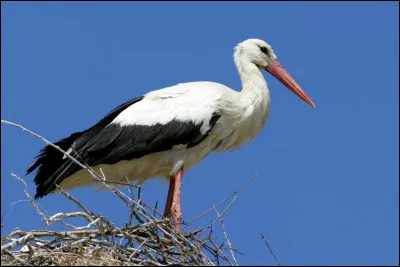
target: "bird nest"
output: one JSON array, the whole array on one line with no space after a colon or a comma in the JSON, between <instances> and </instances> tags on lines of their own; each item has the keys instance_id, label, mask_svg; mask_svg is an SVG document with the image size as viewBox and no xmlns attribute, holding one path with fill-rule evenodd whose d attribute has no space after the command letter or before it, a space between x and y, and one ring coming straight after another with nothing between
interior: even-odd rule
<instances>
[{"instance_id":1,"label":"bird nest","mask_svg":"<svg viewBox=\"0 0 400 267\"><path fill-rule=\"evenodd\" d=\"M156 207L150 207L141 200L141 188L132 186L126 189L130 195L117 187L107 184L115 195L129 208L130 219L124 226L119 227L103 216L87 208L79 201L70 194L60 189L60 193L76 205L79 211L67 213L58 213L51 216L45 215L28 192L28 188L26 182L16 175L12 174L14 178L24 184L24 191L31 204L46 226L56 223L64 225L65 231L36 230L28 231L16 230L1 240L1 265L67 265L71 266L86 265L136 265L140 266L193 265L213 266L218 265L235 265L236 260L234 254L235 250L231 246L223 224L222 216L236 200L236 195L250 180L222 201L190 222L183 224L183 230L201 217L212 211L216 212L217 216L207 227L187 232L178 232L168 219L164 219ZM218 221L222 223L225 240L222 244L217 244L213 235L213 227ZM82 226L73 225L69 220L77 218L83 219L88 223ZM232 200L221 214L217 211L218 206L228 202ZM230 251L230 255L226 254L225 251Z\"/></svg>"}]
</instances>

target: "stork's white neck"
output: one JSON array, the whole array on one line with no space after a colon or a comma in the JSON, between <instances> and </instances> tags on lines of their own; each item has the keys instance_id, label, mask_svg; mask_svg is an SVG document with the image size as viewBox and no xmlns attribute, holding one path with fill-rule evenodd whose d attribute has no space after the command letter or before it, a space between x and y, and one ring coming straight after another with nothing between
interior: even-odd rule
<instances>
[{"instance_id":1,"label":"stork's white neck","mask_svg":"<svg viewBox=\"0 0 400 267\"><path fill-rule=\"evenodd\" d=\"M236 147L240 146L245 140L254 138L261 130L265 124L270 108L270 96L266 81L259 68L242 54L235 53L234 59L242 84L242 90L239 94L239 101L242 108L241 113L237 115L237 126L235 133L227 144L227 147L232 144Z\"/></svg>"},{"instance_id":2,"label":"stork's white neck","mask_svg":"<svg viewBox=\"0 0 400 267\"><path fill-rule=\"evenodd\" d=\"M235 55L234 59L242 84L242 89L241 93L245 99L246 98L254 103L258 103L263 100L265 101L269 101L269 90L267 86L267 83L261 71L255 64L251 62L246 58L244 58L239 55ZM262 103L265 104L270 104L268 103Z\"/></svg>"}]
</instances>

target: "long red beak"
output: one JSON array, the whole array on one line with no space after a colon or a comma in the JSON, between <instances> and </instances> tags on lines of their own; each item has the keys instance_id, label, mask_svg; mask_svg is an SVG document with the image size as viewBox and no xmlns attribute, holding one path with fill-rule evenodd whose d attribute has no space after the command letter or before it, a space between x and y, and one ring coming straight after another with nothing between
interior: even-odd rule
<instances>
[{"instance_id":1,"label":"long red beak","mask_svg":"<svg viewBox=\"0 0 400 267\"><path fill-rule=\"evenodd\" d=\"M277 60L272 60L266 68L266 70L269 72L289 89L304 101L309 104L315 108L316 108L315 104L313 102L301 88L291 75L288 72Z\"/></svg>"}]
</instances>

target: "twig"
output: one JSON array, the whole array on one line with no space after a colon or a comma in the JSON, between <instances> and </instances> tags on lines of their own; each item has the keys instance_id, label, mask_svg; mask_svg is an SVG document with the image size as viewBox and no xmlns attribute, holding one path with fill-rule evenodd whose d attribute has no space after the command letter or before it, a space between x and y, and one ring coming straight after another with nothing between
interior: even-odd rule
<instances>
[{"instance_id":1,"label":"twig","mask_svg":"<svg viewBox=\"0 0 400 267\"><path fill-rule=\"evenodd\" d=\"M99 178L99 175L95 173L95 172L85 165L81 163L73 157L68 153L62 149L58 146L52 143L43 137L33 132L19 124L18 124L4 120L1 120L1 123L10 125L21 129L26 132L27 132L43 141L44 142L48 145L49 145L58 150L75 163L79 165L82 168L87 170L93 176L97 178Z\"/></svg>"},{"instance_id":2,"label":"twig","mask_svg":"<svg viewBox=\"0 0 400 267\"><path fill-rule=\"evenodd\" d=\"M40 216L45 223L47 225L51 224L50 223L46 216L41 212L39 208L35 202L33 198L29 193L28 191L28 187L25 181L21 178L15 174L13 173L10 174L13 176L13 177L24 185L24 192L27 197L39 216Z\"/></svg>"},{"instance_id":3,"label":"twig","mask_svg":"<svg viewBox=\"0 0 400 267\"><path fill-rule=\"evenodd\" d=\"M235 196L235 197L231 202L217 218L212 221L210 225L201 232L200 235L204 233L207 229L211 228L220 218L222 216L227 212L236 200L237 198L237 196Z\"/></svg>"},{"instance_id":4,"label":"twig","mask_svg":"<svg viewBox=\"0 0 400 267\"><path fill-rule=\"evenodd\" d=\"M227 235L224 223L222 216L222 214L221 216L216 208L215 210L220 221L222 226L223 234L227 242L232 258L236 266L239 266L234 254L231 243Z\"/></svg>"},{"instance_id":5,"label":"twig","mask_svg":"<svg viewBox=\"0 0 400 267\"><path fill-rule=\"evenodd\" d=\"M264 237L264 236L261 232L260 237L263 241L264 241L270 252L279 266L281 265L280 261L279 260L273 251L272 248Z\"/></svg>"},{"instance_id":6,"label":"twig","mask_svg":"<svg viewBox=\"0 0 400 267\"><path fill-rule=\"evenodd\" d=\"M249 179L233 192L229 195L223 200L209 209L193 219L183 227L183 230L194 222L202 217L215 209L226 202L233 196L237 194L246 186L253 180L254 180L257 175L257 174L252 175Z\"/></svg>"},{"instance_id":7,"label":"twig","mask_svg":"<svg viewBox=\"0 0 400 267\"><path fill-rule=\"evenodd\" d=\"M1 251L6 250L12 249L22 245L24 245L35 238L34 237L32 234L27 234L29 235L24 236L9 243L3 246L1 246Z\"/></svg>"},{"instance_id":8,"label":"twig","mask_svg":"<svg viewBox=\"0 0 400 267\"><path fill-rule=\"evenodd\" d=\"M62 213L60 212L50 217L49 220L54 220L60 217L66 218L77 217L82 217L86 219L89 223L93 222L93 221L86 213L80 212Z\"/></svg>"},{"instance_id":9,"label":"twig","mask_svg":"<svg viewBox=\"0 0 400 267\"><path fill-rule=\"evenodd\" d=\"M94 214L90 211L79 201L67 192L63 190L60 186L56 185L56 186L59 190L60 193L73 202L87 214L88 218L87 218L89 222L93 221L92 215L93 216Z\"/></svg>"}]
</instances>

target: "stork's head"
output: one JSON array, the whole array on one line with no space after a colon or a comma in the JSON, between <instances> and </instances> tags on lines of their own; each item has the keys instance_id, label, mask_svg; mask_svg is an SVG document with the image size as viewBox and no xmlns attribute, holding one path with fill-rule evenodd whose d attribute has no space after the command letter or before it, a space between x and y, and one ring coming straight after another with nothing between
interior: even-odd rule
<instances>
[{"instance_id":1,"label":"stork's head","mask_svg":"<svg viewBox=\"0 0 400 267\"><path fill-rule=\"evenodd\" d=\"M294 79L278 61L276 56L271 46L262 40L256 39L249 39L237 45L235 49L234 57L236 62L244 62L256 65L259 69L263 69L267 71L280 81L289 89L304 101L314 107L316 107L313 102L301 88Z\"/></svg>"}]
</instances>

